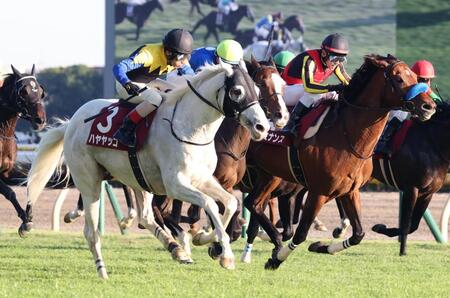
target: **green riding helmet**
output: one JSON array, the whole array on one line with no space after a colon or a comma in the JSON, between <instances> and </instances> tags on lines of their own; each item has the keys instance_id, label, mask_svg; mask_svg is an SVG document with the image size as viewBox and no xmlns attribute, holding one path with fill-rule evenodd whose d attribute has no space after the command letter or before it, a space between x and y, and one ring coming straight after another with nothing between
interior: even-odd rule
<instances>
[{"instance_id":1,"label":"green riding helmet","mask_svg":"<svg viewBox=\"0 0 450 298\"><path fill-rule=\"evenodd\" d=\"M277 53L274 57L274 62L276 66L279 71L283 71L284 69L288 64L295 56L295 54L289 51L285 51L287 50Z\"/></svg>"}]
</instances>

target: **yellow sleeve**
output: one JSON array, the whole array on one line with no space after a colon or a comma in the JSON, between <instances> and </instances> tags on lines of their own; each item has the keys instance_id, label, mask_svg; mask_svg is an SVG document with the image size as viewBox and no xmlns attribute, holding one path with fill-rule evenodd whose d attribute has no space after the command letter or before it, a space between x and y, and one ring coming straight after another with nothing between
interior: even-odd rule
<instances>
[{"instance_id":1,"label":"yellow sleeve","mask_svg":"<svg viewBox=\"0 0 450 298\"><path fill-rule=\"evenodd\" d=\"M349 83L350 78L346 73L344 69L343 69L341 65L337 66L339 67L336 67L334 72L337 77L344 85L348 85Z\"/></svg>"},{"instance_id":2,"label":"yellow sleeve","mask_svg":"<svg viewBox=\"0 0 450 298\"><path fill-rule=\"evenodd\" d=\"M154 59L153 58L152 54L145 48L144 48L133 58L134 63L138 64L142 64L145 67L150 67L152 64Z\"/></svg>"}]
</instances>

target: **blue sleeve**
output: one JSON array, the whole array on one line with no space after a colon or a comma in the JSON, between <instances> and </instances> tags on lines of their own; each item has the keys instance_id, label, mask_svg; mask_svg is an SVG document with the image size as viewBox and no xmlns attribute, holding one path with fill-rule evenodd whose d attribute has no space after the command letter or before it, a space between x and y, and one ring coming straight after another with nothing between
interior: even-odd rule
<instances>
[{"instance_id":1,"label":"blue sleeve","mask_svg":"<svg viewBox=\"0 0 450 298\"><path fill-rule=\"evenodd\" d=\"M192 69L190 65L186 64L181 67L177 69L177 74L181 76L182 75L187 75L185 74L193 75L195 74L193 69Z\"/></svg>"},{"instance_id":2,"label":"blue sleeve","mask_svg":"<svg viewBox=\"0 0 450 298\"><path fill-rule=\"evenodd\" d=\"M189 62L192 68L195 72L201 67L207 64L215 64L215 48L209 47L205 47L207 48L200 48L196 50L192 53L191 58Z\"/></svg>"},{"instance_id":3,"label":"blue sleeve","mask_svg":"<svg viewBox=\"0 0 450 298\"><path fill-rule=\"evenodd\" d=\"M120 84L124 85L126 83L130 81L130 80L127 75L127 72L139 68L143 66L143 64L139 64L135 63L134 62L132 58L127 58L116 64L113 68L113 73L116 80L120 82Z\"/></svg>"}]
</instances>

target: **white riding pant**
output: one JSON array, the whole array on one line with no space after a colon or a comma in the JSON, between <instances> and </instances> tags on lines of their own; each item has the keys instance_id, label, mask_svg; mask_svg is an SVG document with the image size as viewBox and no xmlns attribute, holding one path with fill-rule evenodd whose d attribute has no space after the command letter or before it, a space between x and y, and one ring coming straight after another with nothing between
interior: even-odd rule
<instances>
[{"instance_id":1,"label":"white riding pant","mask_svg":"<svg viewBox=\"0 0 450 298\"><path fill-rule=\"evenodd\" d=\"M410 113L406 111L398 110L392 110L394 111L390 111L388 121L392 120L392 118L396 118L400 121L402 122L407 119L409 118Z\"/></svg>"},{"instance_id":2,"label":"white riding pant","mask_svg":"<svg viewBox=\"0 0 450 298\"><path fill-rule=\"evenodd\" d=\"M158 108L162 101L162 98L159 92L153 88L149 87L139 95L134 97L129 100L130 103L133 103L138 104L144 101L147 101ZM130 96L122 85L117 81L116 82L116 90L120 98L125 99L129 97ZM141 83L134 82L132 83L138 86L142 89L147 85L143 83Z\"/></svg>"},{"instance_id":3,"label":"white riding pant","mask_svg":"<svg viewBox=\"0 0 450 298\"><path fill-rule=\"evenodd\" d=\"M335 91L319 94L315 94L309 93L304 90L304 84L296 84L294 85L288 85L285 89L284 100L287 106L295 106L299 100L305 107L317 106L321 101L326 100L338 100L338 95Z\"/></svg>"}]
</instances>

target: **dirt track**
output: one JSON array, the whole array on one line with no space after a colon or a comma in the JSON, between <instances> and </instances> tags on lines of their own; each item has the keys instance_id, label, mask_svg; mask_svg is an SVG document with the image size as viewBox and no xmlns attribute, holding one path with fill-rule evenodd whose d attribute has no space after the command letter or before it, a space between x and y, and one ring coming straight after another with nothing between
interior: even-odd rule
<instances>
[{"instance_id":1,"label":"dirt track","mask_svg":"<svg viewBox=\"0 0 450 298\"><path fill-rule=\"evenodd\" d=\"M362 193L362 219L366 234L365 239L388 239L371 231L370 228L377 223L384 223L390 227L397 226L398 216L398 193L374 192ZM38 202L34 211L34 216L35 228L41 230L51 230L51 217L53 205L60 190L45 190ZM0 201L0 229L17 229L21 221L16 216L14 208L11 203L3 198ZM61 211L61 219L60 227L61 231L78 231L82 232L84 221L80 220L71 224L65 224L62 219L65 213L75 208L78 196L78 192L72 189L69 193ZM322 210L319 217L331 231L339 222L337 209L334 202L330 202ZM431 212L438 224L444 207L449 197L448 194L443 193L435 195L430 205ZM119 233L119 229L116 223L113 212L109 203L106 203L106 233ZM424 220L422 220L418 231L408 237L412 240L432 240L434 239ZM25 187L13 187L22 206L26 205L26 191ZM309 238L331 238L331 232L321 232L310 230ZM115 192L118 197L122 208L122 212L126 210L125 200L121 189L116 188ZM148 233L137 228L135 223L131 229L131 233Z\"/></svg>"}]
</instances>

